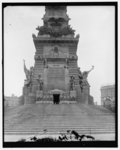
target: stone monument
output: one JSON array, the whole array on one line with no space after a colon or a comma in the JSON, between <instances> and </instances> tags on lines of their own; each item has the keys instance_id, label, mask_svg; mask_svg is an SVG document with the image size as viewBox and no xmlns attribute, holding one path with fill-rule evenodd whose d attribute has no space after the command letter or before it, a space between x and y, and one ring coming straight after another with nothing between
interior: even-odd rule
<instances>
[{"instance_id":1,"label":"stone monument","mask_svg":"<svg viewBox=\"0 0 120 150\"><path fill-rule=\"evenodd\" d=\"M67 102L84 103L89 104L90 94L90 87L88 82L87 77L89 73L94 67L90 71L86 71L82 73L79 68L77 62L78 59L77 54L77 47L79 39L79 35L75 35L75 31L70 27L69 22L70 19L67 14L67 6L45 6L45 14L43 17L43 26L38 26L36 29L39 31L37 36L33 34L33 40L36 50L34 60L35 58L35 65L28 70L25 65L25 60L24 63L24 69L26 76L25 83L23 89L23 96L25 104L29 104L39 102L57 103L55 104Z\"/></svg>"}]
</instances>

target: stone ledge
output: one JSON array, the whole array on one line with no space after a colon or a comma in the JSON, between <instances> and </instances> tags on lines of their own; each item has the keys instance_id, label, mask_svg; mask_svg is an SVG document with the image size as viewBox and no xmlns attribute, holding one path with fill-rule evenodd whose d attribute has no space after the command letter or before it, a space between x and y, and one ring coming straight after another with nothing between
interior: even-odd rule
<instances>
[{"instance_id":1,"label":"stone ledge","mask_svg":"<svg viewBox=\"0 0 120 150\"><path fill-rule=\"evenodd\" d=\"M69 104L73 104L78 102L76 101L63 101L61 100L59 104L66 104L64 103ZM39 103L44 103L53 104L53 101L36 101L37 105Z\"/></svg>"}]
</instances>

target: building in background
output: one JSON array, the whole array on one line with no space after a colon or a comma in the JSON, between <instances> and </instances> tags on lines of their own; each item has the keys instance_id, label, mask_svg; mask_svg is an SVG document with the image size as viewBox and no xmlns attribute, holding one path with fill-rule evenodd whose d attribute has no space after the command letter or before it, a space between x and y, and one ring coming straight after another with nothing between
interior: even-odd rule
<instances>
[{"instance_id":1,"label":"building in background","mask_svg":"<svg viewBox=\"0 0 120 150\"><path fill-rule=\"evenodd\" d=\"M115 106L115 85L105 85L107 86L102 86L100 90L101 90L101 105L112 110L114 110Z\"/></svg>"},{"instance_id":2,"label":"building in background","mask_svg":"<svg viewBox=\"0 0 120 150\"><path fill-rule=\"evenodd\" d=\"M14 107L12 106L18 106L22 104L22 102L21 97L18 97L12 94L11 96L5 96L4 99L4 105L5 107L8 106Z\"/></svg>"}]
</instances>

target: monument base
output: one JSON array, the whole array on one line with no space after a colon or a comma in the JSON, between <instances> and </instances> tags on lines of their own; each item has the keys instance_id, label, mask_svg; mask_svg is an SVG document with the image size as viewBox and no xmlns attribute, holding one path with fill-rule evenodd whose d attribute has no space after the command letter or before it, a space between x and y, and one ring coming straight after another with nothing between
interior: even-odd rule
<instances>
[{"instance_id":1,"label":"monument base","mask_svg":"<svg viewBox=\"0 0 120 150\"><path fill-rule=\"evenodd\" d=\"M24 104L35 104L36 103L36 99L34 94L32 93L30 93L26 96L24 96Z\"/></svg>"}]
</instances>

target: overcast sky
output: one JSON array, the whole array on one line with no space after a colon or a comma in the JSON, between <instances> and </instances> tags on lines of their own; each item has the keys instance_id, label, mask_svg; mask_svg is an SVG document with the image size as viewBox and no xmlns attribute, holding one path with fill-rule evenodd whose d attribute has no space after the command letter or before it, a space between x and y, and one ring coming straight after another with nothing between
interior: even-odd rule
<instances>
[{"instance_id":1,"label":"overcast sky","mask_svg":"<svg viewBox=\"0 0 120 150\"><path fill-rule=\"evenodd\" d=\"M81 71L85 71L90 69L93 64L95 66L94 70L88 75L88 80L91 86L90 88L90 92L96 102L100 103L100 87L103 85L114 84L115 80L115 65L114 61L115 44L114 42L115 38L114 33L115 28L114 22L115 24L114 17L114 6L69 6L67 9L67 13L71 19L69 23L74 30L76 30L75 34L80 34L80 38L79 40L77 52L78 58L78 65L81 69ZM12 94L19 96L22 94L22 88L24 84L25 75L23 68L23 59L25 59L27 68L30 68L30 66L34 66L34 61L35 49L34 44L32 38L32 33L38 34L36 28L38 25L41 26L43 25L42 18L45 12L45 8L41 6L40 7L36 6L22 7L16 7L6 7L4 10L4 61L5 59L4 66L4 71L5 75L4 79L5 93L6 96L10 96Z\"/></svg>"}]
</instances>

